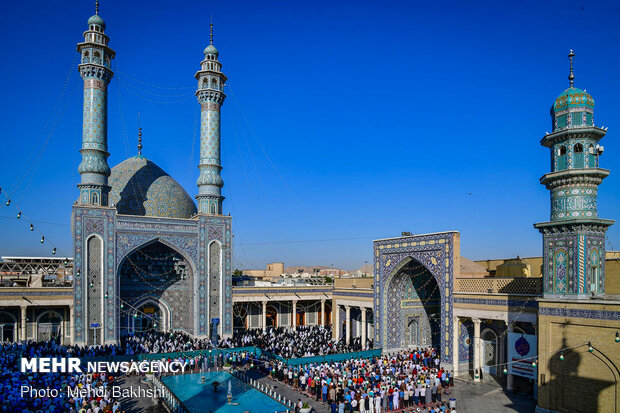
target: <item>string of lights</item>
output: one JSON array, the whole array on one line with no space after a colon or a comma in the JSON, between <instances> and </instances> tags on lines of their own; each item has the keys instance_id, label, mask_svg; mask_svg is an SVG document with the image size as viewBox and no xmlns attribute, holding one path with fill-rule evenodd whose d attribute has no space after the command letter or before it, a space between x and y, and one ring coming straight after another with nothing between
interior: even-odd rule
<instances>
[{"instance_id":1,"label":"string of lights","mask_svg":"<svg viewBox=\"0 0 620 413\"><path fill-rule=\"evenodd\" d=\"M184 102L194 98L194 95L190 93L187 93L171 95L160 94L147 90L136 88L120 79L119 80L118 84L123 86L123 88L138 97L142 99L151 103L175 104Z\"/></svg>"},{"instance_id":2,"label":"string of lights","mask_svg":"<svg viewBox=\"0 0 620 413\"><path fill-rule=\"evenodd\" d=\"M69 257L61 252L56 245L39 230L38 226L34 226L34 221L28 218L28 216L23 213L21 208L14 202L9 194L4 190L0 186L0 195L4 197L7 200L3 203L7 208L13 206L14 210L18 212L15 215L15 219L20 220L26 221L29 225L29 230L32 232L36 231L40 236L40 243L43 244L47 243L51 245L52 249L51 250L52 255L56 255L59 252L61 256L65 256L65 260Z\"/></svg>"},{"instance_id":3,"label":"string of lights","mask_svg":"<svg viewBox=\"0 0 620 413\"><path fill-rule=\"evenodd\" d=\"M42 144L33 145L32 148L39 148L38 153L32 155L32 158L23 164L28 166L26 171L19 174L19 178L10 189L14 196L18 197L14 200L17 202L21 201L34 176L49 143L66 111L67 105L66 96L69 85L74 72L79 55L75 55L70 66L60 94L54 108L50 113L50 118L47 124L51 124ZM26 180L26 185L21 195L19 195L21 186Z\"/></svg>"},{"instance_id":4,"label":"string of lights","mask_svg":"<svg viewBox=\"0 0 620 413\"><path fill-rule=\"evenodd\" d=\"M164 86L157 84L144 81L122 71L118 69L118 64L115 69L115 74L116 74L125 79L143 85L144 87L160 89L165 90L178 90L193 91L197 88L194 86Z\"/></svg>"}]
</instances>

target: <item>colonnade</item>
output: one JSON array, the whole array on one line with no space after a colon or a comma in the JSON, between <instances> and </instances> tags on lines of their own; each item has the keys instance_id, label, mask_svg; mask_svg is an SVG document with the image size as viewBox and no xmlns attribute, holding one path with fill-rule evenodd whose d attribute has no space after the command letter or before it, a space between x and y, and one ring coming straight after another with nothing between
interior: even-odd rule
<instances>
[{"instance_id":1,"label":"colonnade","mask_svg":"<svg viewBox=\"0 0 620 413\"><path fill-rule=\"evenodd\" d=\"M0 307L0 329L2 330L0 336L3 341L24 341L30 339L39 340L48 339L47 337L41 338L39 335L39 325L42 323L47 325L51 324L41 320L44 315L50 313L57 317L58 322L54 323L59 329L61 343L66 344L71 343L72 335L72 329L71 320L73 320L73 305L47 306L39 306L35 305L31 306L20 303L19 305L10 305ZM30 324L30 333L28 328Z\"/></svg>"},{"instance_id":2,"label":"colonnade","mask_svg":"<svg viewBox=\"0 0 620 413\"><path fill-rule=\"evenodd\" d=\"M244 328L253 329L261 328L264 333L269 325L275 325L279 327L291 327L295 328L299 325L319 325L326 326L331 324L331 307L327 303L327 298L319 299L285 299L277 300L273 297L269 299L246 301L237 300L234 304L243 306L245 310L246 323ZM271 323L268 322L269 310L270 304L277 308L275 315L278 318ZM250 317L256 316L259 311L260 318L252 320ZM302 315L298 321L298 313ZM252 308L253 313L249 314Z\"/></svg>"},{"instance_id":3,"label":"colonnade","mask_svg":"<svg viewBox=\"0 0 620 413\"><path fill-rule=\"evenodd\" d=\"M338 341L341 339L341 326L344 326L345 342L348 346L350 343L352 338L361 338L362 346L364 348L369 337L371 335L369 330L372 328L373 324L369 322L369 318L367 313L370 309L372 316L372 308L360 305L356 306L350 305L344 305L336 304L334 308L334 322L335 330L333 331L334 339ZM351 337L353 332L352 329L351 309L358 309L361 313L360 328L358 331L357 337ZM344 306L345 314L345 319L340 321L340 308Z\"/></svg>"},{"instance_id":4,"label":"colonnade","mask_svg":"<svg viewBox=\"0 0 620 413\"><path fill-rule=\"evenodd\" d=\"M505 350L504 346L508 338L508 333L515 332L515 321L511 321L492 319L487 319L479 317L464 317L454 316L453 321L453 362L455 375L458 376L460 335L460 327L463 322L471 320L473 327L473 338L469 344L473 358L471 365L474 382L480 382L482 378L484 369L484 348L483 343L484 339L481 335L481 325L486 321L501 321L505 324L506 334L501 333L496 336L496 354L494 365L496 368L496 374L499 375L507 365L508 360L505 359ZM513 390L514 378L513 374L506 374L506 386L508 390ZM536 333L536 323L529 320L522 320L531 324Z\"/></svg>"}]
</instances>

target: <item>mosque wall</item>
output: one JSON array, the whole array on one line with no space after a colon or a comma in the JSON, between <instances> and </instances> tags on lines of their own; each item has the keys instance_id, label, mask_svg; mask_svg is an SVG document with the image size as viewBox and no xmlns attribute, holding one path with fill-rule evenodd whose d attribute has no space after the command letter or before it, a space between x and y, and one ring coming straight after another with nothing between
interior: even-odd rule
<instances>
[{"instance_id":1,"label":"mosque wall","mask_svg":"<svg viewBox=\"0 0 620 413\"><path fill-rule=\"evenodd\" d=\"M539 336L538 383L538 405L540 411L616 413L620 402L620 344L614 340L620 328L620 302L607 302L600 300L582 300L578 301L558 300L541 300L538 322ZM588 343L591 343L592 351L589 351Z\"/></svg>"}]
</instances>

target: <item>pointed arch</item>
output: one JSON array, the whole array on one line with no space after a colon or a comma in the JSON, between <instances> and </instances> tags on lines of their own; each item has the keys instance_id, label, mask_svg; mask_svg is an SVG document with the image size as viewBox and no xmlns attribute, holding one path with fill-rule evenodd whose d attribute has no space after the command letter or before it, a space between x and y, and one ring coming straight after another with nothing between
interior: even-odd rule
<instances>
[{"instance_id":1,"label":"pointed arch","mask_svg":"<svg viewBox=\"0 0 620 413\"><path fill-rule=\"evenodd\" d=\"M404 311L401 307L403 302L403 283L411 282L414 289L418 292L418 288L424 289L430 285L430 295L422 300L420 296L417 300L423 303L418 323L419 329L424 328L426 333L425 340L429 340L434 345L441 345L440 336L442 330L441 325L441 316L438 321L433 312L436 300L431 300L433 295L438 296L440 302L437 306L440 314L445 310L441 304L445 299L440 280L429 267L424 264L413 254L408 254L399 261L392 269L384 284L383 298L384 308L382 315L382 323L384 331L384 342L388 348L399 348L404 346L407 339L401 335L407 328ZM425 273L431 277L418 285L413 279ZM420 270L418 274L414 277L410 274L404 272L410 266L412 271ZM388 320L393 320L393 327L387 331ZM419 334L419 342L424 334ZM426 323L421 319L426 318Z\"/></svg>"},{"instance_id":2,"label":"pointed arch","mask_svg":"<svg viewBox=\"0 0 620 413\"><path fill-rule=\"evenodd\" d=\"M104 284L104 239L98 234L93 234L85 238L84 251L86 251L85 262L85 278L83 295L87 304L84 311L84 318L86 321L87 336L86 345L103 344L103 339L102 335L104 320L104 293L101 288ZM99 325L99 327L91 327L91 325ZM99 329L99 332L95 332L94 329Z\"/></svg>"},{"instance_id":3,"label":"pointed arch","mask_svg":"<svg viewBox=\"0 0 620 413\"><path fill-rule=\"evenodd\" d=\"M212 325L212 322L216 319L221 319L223 312L223 305L222 294L224 290L223 281L223 244L218 240L213 240L207 244L207 266L208 274L207 278L208 300L208 325ZM221 321L217 327L217 333L221 335ZM215 330L211 330L211 335L215 334Z\"/></svg>"},{"instance_id":4,"label":"pointed arch","mask_svg":"<svg viewBox=\"0 0 620 413\"><path fill-rule=\"evenodd\" d=\"M156 306L160 309L162 316L161 322L162 324L162 331L166 332L171 330L170 322L171 318L171 314L170 307L166 301L160 297L157 297L152 295L148 295L137 300L133 305L132 314L138 312L139 309L143 307L147 304L152 304ZM135 332L135 325L134 330Z\"/></svg>"},{"instance_id":5,"label":"pointed arch","mask_svg":"<svg viewBox=\"0 0 620 413\"><path fill-rule=\"evenodd\" d=\"M196 279L197 272L196 263L190 258L190 254L184 249L165 239L161 237L153 237L136 246L134 246L123 254L118 261L117 269L120 269L130 255L145 247L156 243L160 243L170 248L176 252L180 255L190 264L192 273Z\"/></svg>"},{"instance_id":6,"label":"pointed arch","mask_svg":"<svg viewBox=\"0 0 620 413\"><path fill-rule=\"evenodd\" d=\"M36 319L36 340L41 341L45 341L53 338L57 338L62 342L62 337L65 333L62 328L64 320L64 317L58 311L50 309L39 314ZM48 321L44 322L41 320L45 317L54 316L58 321L56 322ZM48 320L52 320L51 318Z\"/></svg>"},{"instance_id":7,"label":"pointed arch","mask_svg":"<svg viewBox=\"0 0 620 413\"><path fill-rule=\"evenodd\" d=\"M182 330L194 335L197 330L198 279L199 280L196 264L182 247L160 236L147 239L125 252L118 261L117 271L119 290L118 296L120 300L124 300L130 307L124 310L117 310L122 329L132 330L133 322L131 321L139 303L148 297L160 310L165 319L161 325L168 330ZM149 268L151 261L160 263L159 269L152 272ZM152 252L148 249L153 245Z\"/></svg>"}]
</instances>

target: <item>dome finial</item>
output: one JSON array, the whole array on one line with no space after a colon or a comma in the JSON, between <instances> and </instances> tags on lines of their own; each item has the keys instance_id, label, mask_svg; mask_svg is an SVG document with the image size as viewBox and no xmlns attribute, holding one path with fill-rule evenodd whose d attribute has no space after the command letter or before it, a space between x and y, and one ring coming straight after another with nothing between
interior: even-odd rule
<instances>
[{"instance_id":1,"label":"dome finial","mask_svg":"<svg viewBox=\"0 0 620 413\"><path fill-rule=\"evenodd\" d=\"M573 86L575 75L574 77L573 68L573 58L575 55L573 50L571 49L568 55L568 56L570 60L570 73L568 77L570 85L570 88L574 87Z\"/></svg>"},{"instance_id":2,"label":"dome finial","mask_svg":"<svg viewBox=\"0 0 620 413\"><path fill-rule=\"evenodd\" d=\"M213 45L213 17L211 14L210 31L210 44Z\"/></svg>"},{"instance_id":3,"label":"dome finial","mask_svg":"<svg viewBox=\"0 0 620 413\"><path fill-rule=\"evenodd\" d=\"M98 15L99 11L99 0L96 0L95 7L95 14Z\"/></svg>"},{"instance_id":4,"label":"dome finial","mask_svg":"<svg viewBox=\"0 0 620 413\"><path fill-rule=\"evenodd\" d=\"M138 155L141 155L141 151L143 147L142 142L142 129L141 126L138 130L138 146L137 144L138 151Z\"/></svg>"}]
</instances>

